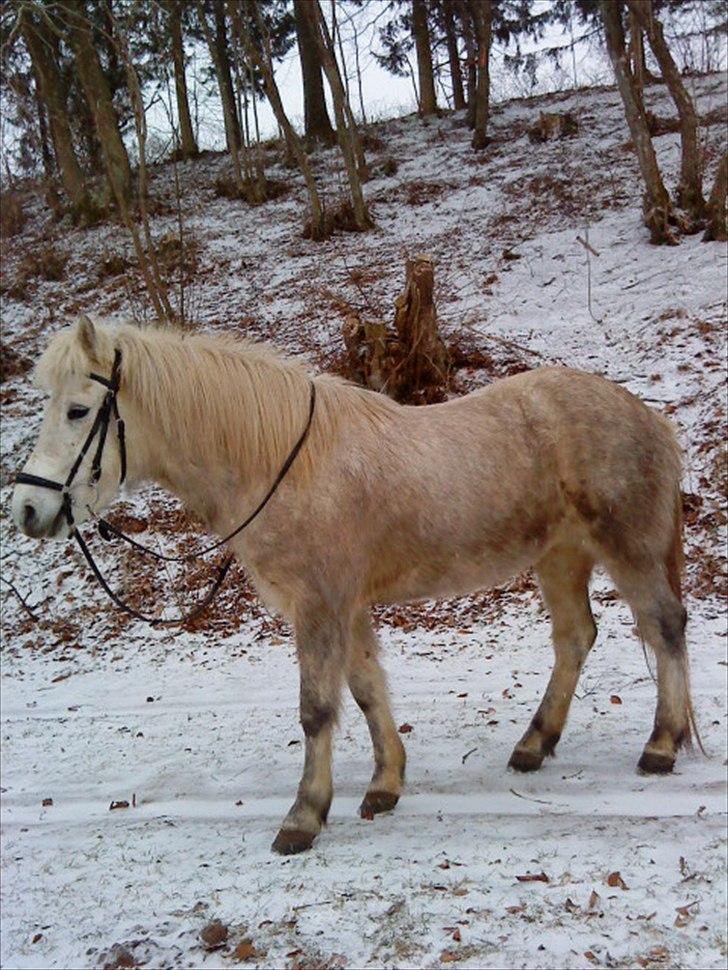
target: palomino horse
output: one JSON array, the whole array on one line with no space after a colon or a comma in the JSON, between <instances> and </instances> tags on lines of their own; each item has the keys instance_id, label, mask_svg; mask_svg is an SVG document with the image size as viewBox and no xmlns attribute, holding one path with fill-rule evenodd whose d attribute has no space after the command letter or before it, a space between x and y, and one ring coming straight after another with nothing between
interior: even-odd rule
<instances>
[{"instance_id":1,"label":"palomino horse","mask_svg":"<svg viewBox=\"0 0 728 970\"><path fill-rule=\"evenodd\" d=\"M286 616L294 627L300 671L300 714L305 740L305 763L297 796L272 846L281 854L307 850L325 822L332 797L331 746L343 678L366 717L374 749L374 773L361 807L362 815L392 810L400 797L406 757L392 715L370 616L371 605L464 594L502 581L533 566L552 622L555 665L541 704L509 761L514 770L536 770L559 741L580 670L597 634L587 595L592 567L602 563L633 610L641 635L656 654L658 698L654 727L638 764L642 772L669 772L693 725L684 634L687 614L681 602L681 464L678 444L668 422L620 387L600 377L563 368L547 367L503 380L448 403L412 408L330 376L315 377L316 402L308 436L293 465L258 518L230 543L266 602ZM312 384L304 369L262 347L215 336L91 323L86 319L55 336L36 366L36 383L50 393L37 445L13 494L15 523L30 537L68 536L66 501L76 524L101 511L116 497L121 470L119 449L108 445L94 468L94 446L81 458L66 497L41 482L67 480L108 394L98 376L119 373L118 410L125 420L129 483L153 480L175 493L219 535L229 533L265 494L306 423Z\"/></svg>"}]
</instances>

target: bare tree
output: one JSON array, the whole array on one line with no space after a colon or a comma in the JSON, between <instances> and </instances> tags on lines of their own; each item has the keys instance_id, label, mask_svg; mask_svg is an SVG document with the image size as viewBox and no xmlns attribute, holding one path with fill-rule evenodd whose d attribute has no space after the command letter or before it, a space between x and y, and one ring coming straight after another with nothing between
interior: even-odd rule
<instances>
[{"instance_id":1,"label":"bare tree","mask_svg":"<svg viewBox=\"0 0 728 970\"><path fill-rule=\"evenodd\" d=\"M704 217L706 208L703 196L698 136L698 118L692 101L665 39L662 25L655 14L652 0L628 0L629 10L646 35L676 107L680 121L681 141L681 169L677 196L678 204L686 210L696 223Z\"/></svg>"},{"instance_id":2,"label":"bare tree","mask_svg":"<svg viewBox=\"0 0 728 970\"><path fill-rule=\"evenodd\" d=\"M435 88L431 45L428 24L428 13L426 0L412 0L412 28L417 57L419 89L419 110L422 116L436 115L438 111Z\"/></svg>"},{"instance_id":3,"label":"bare tree","mask_svg":"<svg viewBox=\"0 0 728 970\"><path fill-rule=\"evenodd\" d=\"M213 64L220 94L227 147L234 159L241 143L241 132L235 102L228 48L226 19L223 0L213 0L214 32L209 22L204 3L200 0L196 0L196 9L198 17ZM239 173L239 162L236 162L236 177L242 187L242 177Z\"/></svg>"},{"instance_id":4,"label":"bare tree","mask_svg":"<svg viewBox=\"0 0 728 970\"><path fill-rule=\"evenodd\" d=\"M249 62L257 68L262 78L267 97L284 137L289 153L296 161L303 175L309 197L311 208L311 238L322 239L326 233L324 208L317 187L313 171L301 141L287 117L274 75L269 36L256 0L247 0L245 12L250 14L254 19L261 37L261 49L257 48L249 31L246 16L241 17L241 36Z\"/></svg>"},{"instance_id":5,"label":"bare tree","mask_svg":"<svg viewBox=\"0 0 728 970\"><path fill-rule=\"evenodd\" d=\"M131 59L127 37L120 24L110 15L113 40L125 68L134 117L139 153L138 180L138 202L146 251L143 245L136 225L126 204L122 204L122 216L130 232L149 296L158 319L171 323L176 319L170 303L165 283L162 279L151 234L147 209L148 179L146 163L146 148L147 130L146 117L138 75Z\"/></svg>"},{"instance_id":6,"label":"bare tree","mask_svg":"<svg viewBox=\"0 0 728 970\"><path fill-rule=\"evenodd\" d=\"M184 0L168 0L165 4L168 14L170 42L174 72L175 88L180 134L180 153L183 158L191 158L197 156L199 152L192 125L187 89L184 50L182 30L182 16L185 5Z\"/></svg>"},{"instance_id":7,"label":"bare tree","mask_svg":"<svg viewBox=\"0 0 728 970\"><path fill-rule=\"evenodd\" d=\"M310 23L303 10L309 0L293 0L293 7L303 85L304 105L304 123L306 140L312 145L317 142L327 145L334 144L336 137L330 121L325 99L321 61L315 38L312 33Z\"/></svg>"},{"instance_id":8,"label":"bare tree","mask_svg":"<svg viewBox=\"0 0 728 970\"><path fill-rule=\"evenodd\" d=\"M47 108L55 155L64 189L70 201L74 217L82 222L92 221L95 213L90 191L76 154L70 124L67 102L67 91L55 55L56 38L44 19L31 19L28 8L22 8L17 12L23 35L31 60L40 97Z\"/></svg>"},{"instance_id":9,"label":"bare tree","mask_svg":"<svg viewBox=\"0 0 728 970\"><path fill-rule=\"evenodd\" d=\"M371 228L372 224L364 198L357 157L357 147L363 156L359 135L340 75L334 52L332 39L322 13L318 0L310 0L305 9L305 13L316 41L324 70L331 90L335 114L338 140L345 164L356 226L361 231Z\"/></svg>"},{"instance_id":10,"label":"bare tree","mask_svg":"<svg viewBox=\"0 0 728 970\"><path fill-rule=\"evenodd\" d=\"M132 179L128 156L121 136L108 82L100 61L94 40L92 26L87 18L83 0L64 0L56 4L68 29L67 36L74 54L75 63L87 103L91 110L102 153L106 172L113 195L120 209L132 197Z\"/></svg>"},{"instance_id":11,"label":"bare tree","mask_svg":"<svg viewBox=\"0 0 728 970\"><path fill-rule=\"evenodd\" d=\"M232 160L234 177L238 192L243 195L245 186L238 152L240 144L240 135L229 63L227 56L227 46L224 13L215 8L217 25L217 34L213 35L202 0L196 0L196 11L210 54L217 77L223 112L223 118L226 135L226 144ZM224 44L221 43L219 25L222 21Z\"/></svg>"},{"instance_id":12,"label":"bare tree","mask_svg":"<svg viewBox=\"0 0 728 970\"><path fill-rule=\"evenodd\" d=\"M726 198L728 182L728 153L724 153L719 164L715 179L707 205L708 223L703 237L703 241L719 241L724 242L728 240L726 204Z\"/></svg>"},{"instance_id":13,"label":"bare tree","mask_svg":"<svg viewBox=\"0 0 728 970\"><path fill-rule=\"evenodd\" d=\"M477 43L477 82L475 94L474 131L472 142L472 147L477 150L483 150L487 144L487 127L489 115L490 75L490 52L492 36L493 5L491 0L470 0L472 16L476 31Z\"/></svg>"},{"instance_id":14,"label":"bare tree","mask_svg":"<svg viewBox=\"0 0 728 970\"><path fill-rule=\"evenodd\" d=\"M645 225L650 229L651 242L655 244L676 244L677 240L670 228L671 208L669 196L664 186L651 140L643 103L629 65L622 20L622 4L617 0L600 0L600 8L606 35L607 47L624 107L627 121L633 141L645 187L644 214Z\"/></svg>"},{"instance_id":15,"label":"bare tree","mask_svg":"<svg viewBox=\"0 0 728 970\"><path fill-rule=\"evenodd\" d=\"M455 110L461 110L466 106L458 44L458 40L455 25L452 0L439 0L443 17L452 87L453 97L453 106Z\"/></svg>"}]
</instances>

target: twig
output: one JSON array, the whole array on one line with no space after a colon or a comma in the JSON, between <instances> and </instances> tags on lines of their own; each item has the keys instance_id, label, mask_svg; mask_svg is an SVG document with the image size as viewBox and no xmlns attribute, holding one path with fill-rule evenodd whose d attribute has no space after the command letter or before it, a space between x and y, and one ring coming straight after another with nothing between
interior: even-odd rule
<instances>
[{"instance_id":1,"label":"twig","mask_svg":"<svg viewBox=\"0 0 728 970\"><path fill-rule=\"evenodd\" d=\"M515 791L514 789L510 788L509 791L514 795L522 799L548 805L554 804L552 802L535 798L530 798Z\"/></svg>"},{"instance_id":2,"label":"twig","mask_svg":"<svg viewBox=\"0 0 728 970\"><path fill-rule=\"evenodd\" d=\"M474 753L478 750L477 747L470 750L463 755L461 760L463 764L464 764L467 759L470 755Z\"/></svg>"},{"instance_id":3,"label":"twig","mask_svg":"<svg viewBox=\"0 0 728 970\"><path fill-rule=\"evenodd\" d=\"M577 235L576 240L581 243L584 248L594 256L599 257L600 253L594 249L588 241Z\"/></svg>"},{"instance_id":4,"label":"twig","mask_svg":"<svg viewBox=\"0 0 728 970\"><path fill-rule=\"evenodd\" d=\"M38 618L29 606L24 598L17 589L12 582L5 577L0 577L10 588L20 602L23 608L29 616L34 622L38 622Z\"/></svg>"}]
</instances>

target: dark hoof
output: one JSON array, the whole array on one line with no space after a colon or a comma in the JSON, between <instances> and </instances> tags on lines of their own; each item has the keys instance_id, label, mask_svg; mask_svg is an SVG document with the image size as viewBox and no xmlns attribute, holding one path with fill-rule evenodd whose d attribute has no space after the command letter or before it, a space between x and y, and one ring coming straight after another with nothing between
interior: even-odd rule
<instances>
[{"instance_id":1,"label":"dark hoof","mask_svg":"<svg viewBox=\"0 0 728 970\"><path fill-rule=\"evenodd\" d=\"M513 752L507 766L519 772L533 772L540 768L544 758L544 754L540 754L524 749L516 748Z\"/></svg>"},{"instance_id":2,"label":"dark hoof","mask_svg":"<svg viewBox=\"0 0 728 970\"><path fill-rule=\"evenodd\" d=\"M399 799L399 795L383 791L375 791L371 792L367 792L360 806L359 811L360 817L367 818L373 815L391 811L395 808Z\"/></svg>"},{"instance_id":3,"label":"dark hoof","mask_svg":"<svg viewBox=\"0 0 728 970\"><path fill-rule=\"evenodd\" d=\"M305 831L296 829L281 829L278 833L271 847L274 852L283 855L290 855L299 853L308 850L316 837L315 833Z\"/></svg>"},{"instance_id":4,"label":"dark hoof","mask_svg":"<svg viewBox=\"0 0 728 970\"><path fill-rule=\"evenodd\" d=\"M639 760L638 765L638 770L644 774L667 774L673 771L675 758L668 755L654 752L644 751Z\"/></svg>"}]
</instances>

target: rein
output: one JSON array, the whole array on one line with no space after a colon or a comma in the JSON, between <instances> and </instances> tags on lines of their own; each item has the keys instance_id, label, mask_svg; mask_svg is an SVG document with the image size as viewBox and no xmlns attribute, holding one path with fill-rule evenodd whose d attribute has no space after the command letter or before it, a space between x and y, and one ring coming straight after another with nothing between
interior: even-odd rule
<instances>
[{"instance_id":1,"label":"rein","mask_svg":"<svg viewBox=\"0 0 728 970\"><path fill-rule=\"evenodd\" d=\"M110 379L90 372L89 378L105 386L107 391L97 413L92 426L64 483L23 472L17 474L16 483L48 488L62 493L61 511L69 526L71 533L98 582L116 606L138 619L155 626L171 626L184 624L200 615L216 597L232 565L234 556L229 554L218 568L218 574L208 593L190 612L168 620L148 616L135 609L111 589L74 522L70 489L82 462L97 435L99 439L91 466L90 485L98 484L101 474L101 463L110 421L114 416L120 459L120 486L125 481L127 464L126 453L125 426L119 412L117 397L120 385L121 351L116 348ZM181 556L170 556L159 553L131 538L105 519L99 519L98 528L102 539L109 542L114 537L121 539L140 552L164 562L189 562L207 555L240 534L264 509L287 474L306 440L313 420L316 398L315 384L311 380L309 410L304 429L288 455L270 488L253 512L230 533L201 550Z\"/></svg>"}]
</instances>

